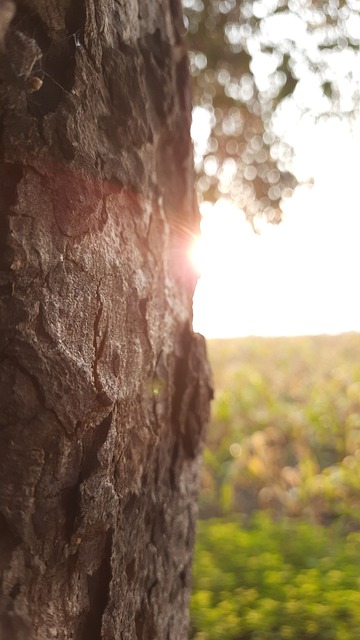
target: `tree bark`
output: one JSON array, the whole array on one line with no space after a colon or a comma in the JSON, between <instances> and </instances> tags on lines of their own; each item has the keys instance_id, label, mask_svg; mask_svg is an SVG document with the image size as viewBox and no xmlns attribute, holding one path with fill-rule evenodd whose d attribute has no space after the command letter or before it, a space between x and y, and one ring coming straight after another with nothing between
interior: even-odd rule
<instances>
[{"instance_id":1,"label":"tree bark","mask_svg":"<svg viewBox=\"0 0 360 640\"><path fill-rule=\"evenodd\" d=\"M188 634L188 609L200 455L211 390L202 337L192 333L192 295L196 280L188 256L190 243L200 224L193 186L192 151L189 132L191 104L186 53L181 40L182 17L179 0L17 0L0 0L0 113L1 117L0 302L0 640L128 640L183 640Z\"/></svg>"}]
</instances>

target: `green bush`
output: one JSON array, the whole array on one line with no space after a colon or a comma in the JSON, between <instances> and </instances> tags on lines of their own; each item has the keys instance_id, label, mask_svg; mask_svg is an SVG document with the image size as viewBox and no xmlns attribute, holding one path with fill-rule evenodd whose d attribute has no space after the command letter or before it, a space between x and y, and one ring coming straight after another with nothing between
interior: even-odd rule
<instances>
[{"instance_id":1,"label":"green bush","mask_svg":"<svg viewBox=\"0 0 360 640\"><path fill-rule=\"evenodd\" d=\"M217 519L199 522L194 564L194 587L191 604L192 639L199 640L353 640L360 634L360 533L350 533L345 537L334 524L327 528L300 521L284 519L274 523L266 513L258 513L246 529L237 521L225 521Z\"/></svg>"}]
</instances>

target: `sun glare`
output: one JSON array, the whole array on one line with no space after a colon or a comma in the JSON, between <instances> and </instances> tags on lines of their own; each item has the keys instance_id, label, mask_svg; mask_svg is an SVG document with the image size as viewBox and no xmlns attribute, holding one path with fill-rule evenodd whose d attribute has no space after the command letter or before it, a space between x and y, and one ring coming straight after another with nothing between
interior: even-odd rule
<instances>
[{"instance_id":1,"label":"sun glare","mask_svg":"<svg viewBox=\"0 0 360 640\"><path fill-rule=\"evenodd\" d=\"M194 240L190 248L190 260L194 268L196 273L201 276L205 266L207 244L205 240L203 234Z\"/></svg>"}]
</instances>

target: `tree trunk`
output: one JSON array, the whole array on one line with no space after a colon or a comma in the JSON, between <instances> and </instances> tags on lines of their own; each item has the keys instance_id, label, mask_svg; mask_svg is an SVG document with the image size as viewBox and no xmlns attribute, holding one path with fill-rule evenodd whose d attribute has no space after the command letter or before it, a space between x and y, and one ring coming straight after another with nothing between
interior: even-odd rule
<instances>
[{"instance_id":1,"label":"tree trunk","mask_svg":"<svg viewBox=\"0 0 360 640\"><path fill-rule=\"evenodd\" d=\"M201 447L211 391L202 338L192 333L192 297L195 281L188 256L190 242L199 225L193 187L192 152L189 133L190 101L186 53L180 38L182 20L179 0L17 0L0 0L1 93L0 357L0 640L72 640L186 639L188 631L188 605Z\"/></svg>"}]
</instances>

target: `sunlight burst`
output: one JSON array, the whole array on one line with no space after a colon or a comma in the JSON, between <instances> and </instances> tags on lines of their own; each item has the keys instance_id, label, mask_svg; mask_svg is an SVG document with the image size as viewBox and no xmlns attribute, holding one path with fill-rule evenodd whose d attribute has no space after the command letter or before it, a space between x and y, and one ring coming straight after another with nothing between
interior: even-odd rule
<instances>
[{"instance_id":1,"label":"sunlight burst","mask_svg":"<svg viewBox=\"0 0 360 640\"><path fill-rule=\"evenodd\" d=\"M190 261L194 268L197 275L200 277L206 265L206 251L208 246L202 234L194 240L190 248Z\"/></svg>"}]
</instances>

